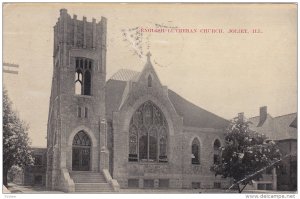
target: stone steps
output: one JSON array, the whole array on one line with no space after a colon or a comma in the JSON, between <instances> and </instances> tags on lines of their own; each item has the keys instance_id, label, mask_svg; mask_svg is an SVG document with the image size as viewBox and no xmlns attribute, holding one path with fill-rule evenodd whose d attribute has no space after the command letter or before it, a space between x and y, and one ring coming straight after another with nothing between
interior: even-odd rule
<instances>
[{"instance_id":1,"label":"stone steps","mask_svg":"<svg viewBox=\"0 0 300 199\"><path fill-rule=\"evenodd\" d=\"M75 183L75 191L78 192L111 192L113 191L111 185L107 183Z\"/></svg>"},{"instance_id":2,"label":"stone steps","mask_svg":"<svg viewBox=\"0 0 300 199\"><path fill-rule=\"evenodd\" d=\"M106 183L106 180L102 173L94 172L70 172L70 175L71 177L74 181L74 183Z\"/></svg>"},{"instance_id":3,"label":"stone steps","mask_svg":"<svg viewBox=\"0 0 300 199\"><path fill-rule=\"evenodd\" d=\"M113 190L110 184L106 182L106 180L103 174L99 172L81 171L74 171L70 172L70 175L73 180L75 184L75 192L112 192Z\"/></svg>"}]
</instances>

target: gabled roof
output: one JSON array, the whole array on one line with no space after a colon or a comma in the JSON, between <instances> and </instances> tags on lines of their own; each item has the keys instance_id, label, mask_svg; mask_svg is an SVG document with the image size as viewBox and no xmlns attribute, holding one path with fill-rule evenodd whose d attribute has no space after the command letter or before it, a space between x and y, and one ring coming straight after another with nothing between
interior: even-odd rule
<instances>
[{"instance_id":1,"label":"gabled roof","mask_svg":"<svg viewBox=\"0 0 300 199\"><path fill-rule=\"evenodd\" d=\"M169 89L168 94L169 98L175 109L178 114L183 117L183 122L184 126L187 126L203 128L211 128L220 129L224 128L228 125L229 121L226 120L197 106L186 100L173 91ZM106 86L106 113L107 117L111 119L113 111L117 111L122 101L122 97L126 86L126 81L136 81L136 79L141 73L134 71L125 69L121 69L116 73L107 81Z\"/></svg>"},{"instance_id":2,"label":"gabled roof","mask_svg":"<svg viewBox=\"0 0 300 199\"><path fill-rule=\"evenodd\" d=\"M279 116L274 118L274 129L277 135L278 139L297 139L297 129L289 126L297 117L297 115L296 113L292 113L290 114Z\"/></svg>"},{"instance_id":3,"label":"gabled roof","mask_svg":"<svg viewBox=\"0 0 300 199\"><path fill-rule=\"evenodd\" d=\"M269 114L268 114L266 119L262 126L258 126L259 120L260 122L260 117L258 116L250 118L249 117L249 121L253 124L250 124L250 128L258 132L265 134L268 138L268 139L277 140L293 139L297 139L297 126L296 127L291 126L291 125L296 123L296 126L297 124L297 115L296 113L292 113L290 114L274 117L273 117Z\"/></svg>"},{"instance_id":4,"label":"gabled roof","mask_svg":"<svg viewBox=\"0 0 300 199\"><path fill-rule=\"evenodd\" d=\"M105 91L105 107L106 115L108 119L112 119L112 113L113 111L117 111L122 101L122 97L124 90L126 86L126 82L125 81L110 79L106 82Z\"/></svg>"},{"instance_id":5,"label":"gabled roof","mask_svg":"<svg viewBox=\"0 0 300 199\"><path fill-rule=\"evenodd\" d=\"M222 118L216 115L197 106L188 101L173 91L169 89L168 92L169 98L174 106L178 114L183 117L183 123L185 126L189 126L205 128L214 128L219 129L226 128L229 123L229 121Z\"/></svg>"},{"instance_id":6,"label":"gabled roof","mask_svg":"<svg viewBox=\"0 0 300 199\"><path fill-rule=\"evenodd\" d=\"M290 127L297 128L297 116L296 116L292 123L289 125Z\"/></svg>"},{"instance_id":7,"label":"gabled roof","mask_svg":"<svg viewBox=\"0 0 300 199\"><path fill-rule=\"evenodd\" d=\"M129 81L132 80L132 81L136 80L140 73L140 72L135 71L127 69L121 69L115 73L110 79L111 80L125 81Z\"/></svg>"}]
</instances>

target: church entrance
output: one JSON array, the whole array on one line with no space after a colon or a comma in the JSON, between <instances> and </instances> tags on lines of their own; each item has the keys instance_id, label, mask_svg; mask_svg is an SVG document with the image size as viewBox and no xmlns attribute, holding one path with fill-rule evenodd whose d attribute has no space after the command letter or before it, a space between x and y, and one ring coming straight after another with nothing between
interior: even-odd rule
<instances>
[{"instance_id":1,"label":"church entrance","mask_svg":"<svg viewBox=\"0 0 300 199\"><path fill-rule=\"evenodd\" d=\"M75 136L73 140L72 149L72 170L75 171L86 171L90 170L90 164L91 146L91 142L89 136L83 131L79 131Z\"/></svg>"}]
</instances>

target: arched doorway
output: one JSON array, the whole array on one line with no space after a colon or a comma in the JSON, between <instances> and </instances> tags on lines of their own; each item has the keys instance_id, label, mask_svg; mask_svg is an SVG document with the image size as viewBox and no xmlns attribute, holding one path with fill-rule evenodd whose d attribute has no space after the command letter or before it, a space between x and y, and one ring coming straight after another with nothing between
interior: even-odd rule
<instances>
[{"instance_id":1,"label":"arched doorway","mask_svg":"<svg viewBox=\"0 0 300 199\"><path fill-rule=\"evenodd\" d=\"M90 163L91 145L91 141L88 135L83 131L79 131L74 137L72 147L72 170L79 171L86 171L90 170Z\"/></svg>"}]
</instances>

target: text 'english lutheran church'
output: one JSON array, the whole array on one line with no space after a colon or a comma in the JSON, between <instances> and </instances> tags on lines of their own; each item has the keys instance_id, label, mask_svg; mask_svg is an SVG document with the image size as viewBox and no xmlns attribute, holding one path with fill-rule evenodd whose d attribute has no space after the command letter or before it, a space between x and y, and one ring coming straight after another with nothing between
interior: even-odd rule
<instances>
[{"instance_id":1,"label":"text 'english lutheran church'","mask_svg":"<svg viewBox=\"0 0 300 199\"><path fill-rule=\"evenodd\" d=\"M106 82L106 47L107 21L103 16L99 22L94 19L89 23L84 16L83 20L77 20L76 14L72 19L65 9L61 9L58 21L54 27L54 44L53 73L49 112L47 135L47 163L46 184L49 189L69 192L84 191L118 190L120 188L218 188L228 187L229 181L216 176L209 170L215 161L219 161L218 148L223 145L224 128L228 125L228 121L196 106L161 84L150 60L150 52L147 56L147 62L141 72L123 69L119 71Z\"/></svg>"}]
</instances>

